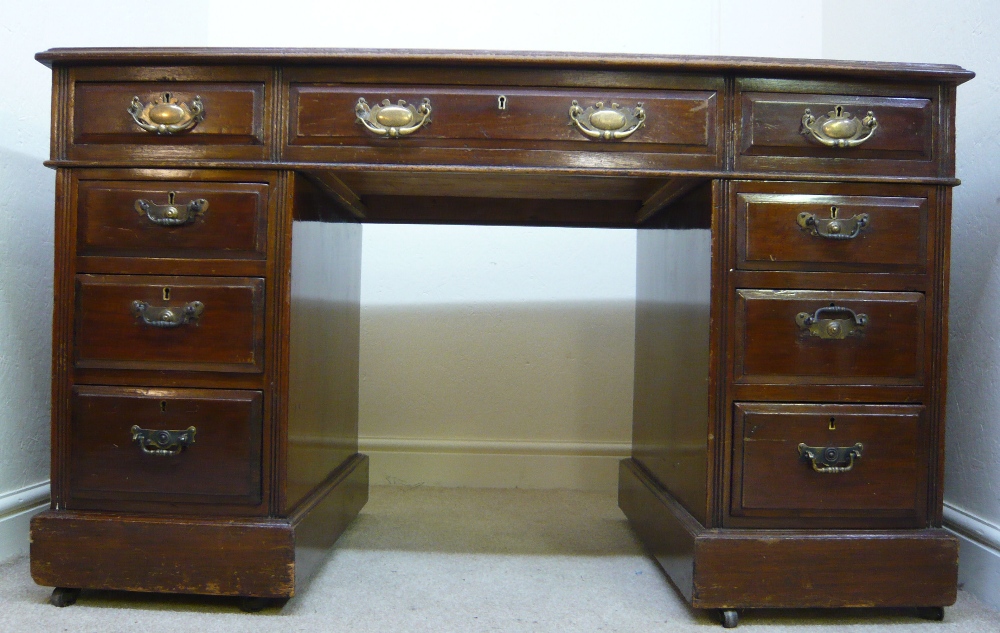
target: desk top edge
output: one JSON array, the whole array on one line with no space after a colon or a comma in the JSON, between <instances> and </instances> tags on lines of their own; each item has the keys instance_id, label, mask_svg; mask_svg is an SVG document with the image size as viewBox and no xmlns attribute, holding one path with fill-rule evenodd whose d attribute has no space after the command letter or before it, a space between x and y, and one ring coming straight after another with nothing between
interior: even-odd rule
<instances>
[{"instance_id":1,"label":"desk top edge","mask_svg":"<svg viewBox=\"0 0 1000 633\"><path fill-rule=\"evenodd\" d=\"M268 64L313 65L350 63L461 66L493 66L603 70L630 70L759 74L771 76L847 76L897 80L930 80L963 83L976 75L956 65L802 59L663 55L640 54L506 51L371 49L238 48L53 48L35 55L36 60L46 65L137 64L183 65L188 64Z\"/></svg>"}]
</instances>

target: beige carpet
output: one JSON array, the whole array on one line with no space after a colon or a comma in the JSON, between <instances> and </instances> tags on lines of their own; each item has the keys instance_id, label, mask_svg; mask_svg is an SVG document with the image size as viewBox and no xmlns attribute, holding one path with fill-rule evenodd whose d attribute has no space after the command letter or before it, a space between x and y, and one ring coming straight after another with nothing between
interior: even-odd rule
<instances>
[{"instance_id":1,"label":"beige carpet","mask_svg":"<svg viewBox=\"0 0 1000 633\"><path fill-rule=\"evenodd\" d=\"M368 505L338 543L317 575L290 601L255 614L241 613L235 599L85 591L76 605L59 610L47 603L50 590L32 583L25 557L0 567L0 633L28 631L161 632L267 631L292 632L609 632L638 633L723 630L711 614L688 609L655 563L644 554L611 495L564 491L374 487ZM945 622L926 622L903 610L791 610L743 612L740 629L767 631L878 631L939 633L1000 631L1000 615L961 591L957 605L946 610Z\"/></svg>"}]
</instances>

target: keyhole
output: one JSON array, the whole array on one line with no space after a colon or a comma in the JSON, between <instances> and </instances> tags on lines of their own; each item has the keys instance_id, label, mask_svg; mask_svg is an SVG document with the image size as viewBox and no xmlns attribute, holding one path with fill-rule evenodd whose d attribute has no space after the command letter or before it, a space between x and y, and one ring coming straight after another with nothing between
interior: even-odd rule
<instances>
[{"instance_id":1,"label":"keyhole","mask_svg":"<svg viewBox=\"0 0 1000 633\"><path fill-rule=\"evenodd\" d=\"M838 105L835 109L836 115L838 118L842 116L843 112L843 106Z\"/></svg>"},{"instance_id":2,"label":"keyhole","mask_svg":"<svg viewBox=\"0 0 1000 633\"><path fill-rule=\"evenodd\" d=\"M839 210L837 206L832 206L830 211L831 213L831 219L837 219Z\"/></svg>"},{"instance_id":3,"label":"keyhole","mask_svg":"<svg viewBox=\"0 0 1000 633\"><path fill-rule=\"evenodd\" d=\"M498 98L498 109L502 111L507 109L507 97L501 94Z\"/></svg>"},{"instance_id":4,"label":"keyhole","mask_svg":"<svg viewBox=\"0 0 1000 633\"><path fill-rule=\"evenodd\" d=\"M171 288L169 287L164 287L162 291L162 296L164 301L169 301L170 299L171 292Z\"/></svg>"},{"instance_id":5,"label":"keyhole","mask_svg":"<svg viewBox=\"0 0 1000 633\"><path fill-rule=\"evenodd\" d=\"M165 93L164 94L164 100L165 104L170 102L172 98L172 94L168 92L167 92Z\"/></svg>"},{"instance_id":6,"label":"keyhole","mask_svg":"<svg viewBox=\"0 0 1000 633\"><path fill-rule=\"evenodd\" d=\"M166 401L161 401L160 404L160 410L161 412L165 412L166 411L167 403Z\"/></svg>"},{"instance_id":7,"label":"keyhole","mask_svg":"<svg viewBox=\"0 0 1000 633\"><path fill-rule=\"evenodd\" d=\"M169 205L173 205L175 201L175 197L176 193L177 192L171 191L169 192L168 193L168 203Z\"/></svg>"},{"instance_id":8,"label":"keyhole","mask_svg":"<svg viewBox=\"0 0 1000 633\"><path fill-rule=\"evenodd\" d=\"M828 425L829 430L836 430L836 422L834 417L829 418L829 427Z\"/></svg>"}]
</instances>

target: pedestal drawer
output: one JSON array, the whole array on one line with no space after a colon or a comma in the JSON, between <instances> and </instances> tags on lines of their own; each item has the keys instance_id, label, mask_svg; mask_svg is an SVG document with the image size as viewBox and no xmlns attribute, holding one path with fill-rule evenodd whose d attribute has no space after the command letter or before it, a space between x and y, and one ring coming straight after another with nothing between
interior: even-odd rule
<instances>
[{"instance_id":1,"label":"pedestal drawer","mask_svg":"<svg viewBox=\"0 0 1000 633\"><path fill-rule=\"evenodd\" d=\"M248 372L260 372L263 368L264 279L254 278L202 277L157 277L114 275L78 275L76 279L75 339L75 366L81 368Z\"/></svg>"},{"instance_id":2,"label":"pedestal drawer","mask_svg":"<svg viewBox=\"0 0 1000 633\"><path fill-rule=\"evenodd\" d=\"M158 511L170 512L179 504L213 504L258 506L262 498L262 415L263 397L261 392L208 389L173 389L76 386L72 394L72 414L68 444L69 507L80 509L99 507L102 500L119 502L134 502Z\"/></svg>"},{"instance_id":3,"label":"pedestal drawer","mask_svg":"<svg viewBox=\"0 0 1000 633\"><path fill-rule=\"evenodd\" d=\"M862 84L844 84L833 82L814 82L809 84L788 80L743 79L739 81L739 144L738 169L772 168L781 170L817 172L832 175L851 173L898 174L934 176L939 174L939 150L936 146L938 121L937 88L921 86Z\"/></svg>"},{"instance_id":4,"label":"pedestal drawer","mask_svg":"<svg viewBox=\"0 0 1000 633\"><path fill-rule=\"evenodd\" d=\"M735 321L736 341L734 375L737 382L750 383L805 384L916 385L923 384L924 376L925 320L925 301L923 293L738 289Z\"/></svg>"},{"instance_id":5,"label":"pedestal drawer","mask_svg":"<svg viewBox=\"0 0 1000 633\"><path fill-rule=\"evenodd\" d=\"M779 270L924 273L927 269L929 207L934 198L934 191L925 187L855 184L776 183L746 182L737 184L736 201L737 238L737 265L743 270Z\"/></svg>"},{"instance_id":6,"label":"pedestal drawer","mask_svg":"<svg viewBox=\"0 0 1000 633\"><path fill-rule=\"evenodd\" d=\"M103 256L159 258L265 259L268 183L173 180L81 180L77 183L77 254L81 256Z\"/></svg>"},{"instance_id":7,"label":"pedestal drawer","mask_svg":"<svg viewBox=\"0 0 1000 633\"><path fill-rule=\"evenodd\" d=\"M926 514L928 453L926 420L923 405L866 405L735 403L733 477L730 516L746 519L735 523L797 527L821 523L827 527L851 526L851 519L864 521L867 528L880 524L912 528L923 524Z\"/></svg>"}]
</instances>

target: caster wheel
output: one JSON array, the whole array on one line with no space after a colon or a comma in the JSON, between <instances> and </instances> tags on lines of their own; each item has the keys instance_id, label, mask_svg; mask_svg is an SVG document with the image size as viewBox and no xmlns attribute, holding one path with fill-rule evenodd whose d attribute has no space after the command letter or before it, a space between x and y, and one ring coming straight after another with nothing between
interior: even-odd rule
<instances>
[{"instance_id":1,"label":"caster wheel","mask_svg":"<svg viewBox=\"0 0 1000 633\"><path fill-rule=\"evenodd\" d=\"M60 608L72 605L76 602L81 590L77 588L73 588L55 587L49 599L50 604Z\"/></svg>"},{"instance_id":2,"label":"caster wheel","mask_svg":"<svg viewBox=\"0 0 1000 633\"><path fill-rule=\"evenodd\" d=\"M942 621L944 618L944 607L917 607L916 612L917 616L923 619L933 621Z\"/></svg>"},{"instance_id":3,"label":"caster wheel","mask_svg":"<svg viewBox=\"0 0 1000 633\"><path fill-rule=\"evenodd\" d=\"M240 610L244 612L251 613L258 612L269 606L270 600L266 598L252 597L240 597Z\"/></svg>"},{"instance_id":4,"label":"caster wheel","mask_svg":"<svg viewBox=\"0 0 1000 633\"><path fill-rule=\"evenodd\" d=\"M737 627L739 622L739 615L737 611L733 609L723 609L721 611L722 627L729 629Z\"/></svg>"}]
</instances>

